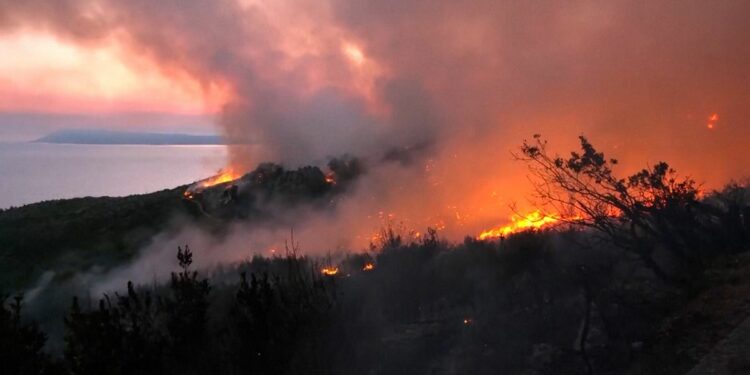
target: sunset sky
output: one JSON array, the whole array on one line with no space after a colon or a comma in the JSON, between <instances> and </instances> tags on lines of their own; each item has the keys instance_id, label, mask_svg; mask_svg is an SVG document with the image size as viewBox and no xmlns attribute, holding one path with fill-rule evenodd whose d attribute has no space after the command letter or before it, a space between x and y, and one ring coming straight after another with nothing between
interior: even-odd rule
<instances>
[{"instance_id":1,"label":"sunset sky","mask_svg":"<svg viewBox=\"0 0 750 375\"><path fill-rule=\"evenodd\" d=\"M8 141L33 139L51 131L62 128L102 128L199 133L217 133L210 116L217 111L206 98L199 84L189 79L176 79L164 75L158 68L148 61L137 62L127 56L127 52L114 42L100 45L82 46L59 38L52 33L42 30L30 30L3 34L0 38L0 136Z\"/></svg>"},{"instance_id":2,"label":"sunset sky","mask_svg":"<svg viewBox=\"0 0 750 375\"><path fill-rule=\"evenodd\" d=\"M58 39L52 34L41 32L23 32L6 35L0 40L0 90L0 110L63 113L87 113L143 111L153 111L188 114L199 114L205 111L200 88L194 83L187 81L177 81L164 76L146 62L139 65L127 63L124 58L125 52L114 43L98 46L79 46Z\"/></svg>"}]
</instances>

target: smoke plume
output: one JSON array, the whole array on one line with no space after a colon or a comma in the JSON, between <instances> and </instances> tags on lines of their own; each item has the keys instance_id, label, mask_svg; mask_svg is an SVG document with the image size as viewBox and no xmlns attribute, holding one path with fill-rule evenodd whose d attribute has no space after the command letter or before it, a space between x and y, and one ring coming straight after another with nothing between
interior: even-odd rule
<instances>
[{"instance_id":1,"label":"smoke plume","mask_svg":"<svg viewBox=\"0 0 750 375\"><path fill-rule=\"evenodd\" d=\"M356 236L382 224L383 217L421 231L427 226L440 227L447 237L459 238L502 220L511 201L527 206L525 171L513 162L509 152L534 133L544 134L559 151L570 149L577 135L586 134L599 148L623 161L626 172L663 159L712 188L750 173L744 153L750 137L750 70L750 37L750 3L729 1L645 2L620 1L526 2L473 1L469 4L447 1L286 0L266 2L248 0L130 1L98 0L22 1L0 0L0 33L41 30L82 46L115 42L124 47L132 64L146 64L175 79L199 82L208 96L224 103L215 120L230 141L231 167L247 171L263 160L279 161L291 166L322 162L328 157L348 153L376 162L393 150L421 149L407 164L377 164L341 208L336 222L323 221L349 236L351 246L364 246L366 241L353 241Z\"/></svg>"}]
</instances>

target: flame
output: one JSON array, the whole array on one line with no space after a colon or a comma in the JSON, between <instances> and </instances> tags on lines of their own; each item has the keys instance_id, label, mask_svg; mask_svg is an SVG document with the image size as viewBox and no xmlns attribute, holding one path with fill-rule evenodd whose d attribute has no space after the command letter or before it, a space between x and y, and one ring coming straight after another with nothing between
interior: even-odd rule
<instances>
[{"instance_id":1,"label":"flame","mask_svg":"<svg viewBox=\"0 0 750 375\"><path fill-rule=\"evenodd\" d=\"M370 271L374 269L375 267L373 263L368 262L363 266L362 271Z\"/></svg>"},{"instance_id":2,"label":"flame","mask_svg":"<svg viewBox=\"0 0 750 375\"><path fill-rule=\"evenodd\" d=\"M339 268L334 266L329 266L321 269L321 273L324 275L329 276L334 276L339 273Z\"/></svg>"},{"instance_id":3,"label":"flame","mask_svg":"<svg viewBox=\"0 0 750 375\"><path fill-rule=\"evenodd\" d=\"M524 216L514 215L511 218L511 223L507 225L486 230L481 233L477 237L477 239L482 240L504 237L511 234L529 230L538 229L546 225L558 223L560 220L560 216L555 214L546 214L539 210L537 210Z\"/></svg>"},{"instance_id":4,"label":"flame","mask_svg":"<svg viewBox=\"0 0 750 375\"><path fill-rule=\"evenodd\" d=\"M227 168L229 169L220 170L218 174L216 175L197 182L190 186L187 190L183 192L183 198L190 200L194 199L196 194L209 187L224 183L233 181L238 179L242 176L231 168Z\"/></svg>"},{"instance_id":5,"label":"flame","mask_svg":"<svg viewBox=\"0 0 750 375\"><path fill-rule=\"evenodd\" d=\"M222 170L216 175L199 182L199 188L205 188L224 183L234 181L242 176L231 168L227 168L229 169Z\"/></svg>"},{"instance_id":6,"label":"flame","mask_svg":"<svg viewBox=\"0 0 750 375\"><path fill-rule=\"evenodd\" d=\"M335 185L336 183L336 176L334 172L331 172L325 175L325 182L331 185Z\"/></svg>"}]
</instances>

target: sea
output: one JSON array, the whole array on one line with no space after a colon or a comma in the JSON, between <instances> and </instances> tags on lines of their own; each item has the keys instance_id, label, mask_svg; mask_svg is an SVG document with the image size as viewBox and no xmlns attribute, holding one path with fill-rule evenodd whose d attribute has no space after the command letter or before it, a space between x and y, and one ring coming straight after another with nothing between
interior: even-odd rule
<instances>
[{"instance_id":1,"label":"sea","mask_svg":"<svg viewBox=\"0 0 750 375\"><path fill-rule=\"evenodd\" d=\"M20 142L16 143L0 143L0 205L2 209L48 200L90 196L122 196L147 193L187 184L216 174L227 163L227 148L221 145L102 145L60 144Z\"/></svg>"}]
</instances>

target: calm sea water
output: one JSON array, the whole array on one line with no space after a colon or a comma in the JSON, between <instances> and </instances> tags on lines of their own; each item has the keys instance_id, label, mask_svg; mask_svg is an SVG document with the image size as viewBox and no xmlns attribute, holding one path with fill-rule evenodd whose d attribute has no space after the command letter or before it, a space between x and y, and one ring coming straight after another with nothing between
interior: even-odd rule
<instances>
[{"instance_id":1,"label":"calm sea water","mask_svg":"<svg viewBox=\"0 0 750 375\"><path fill-rule=\"evenodd\" d=\"M140 145L78 145L31 143L0 143L0 209L45 200L89 196L120 196L151 192L192 182L212 175L225 165L227 154L225 146L162 146Z\"/></svg>"}]
</instances>

